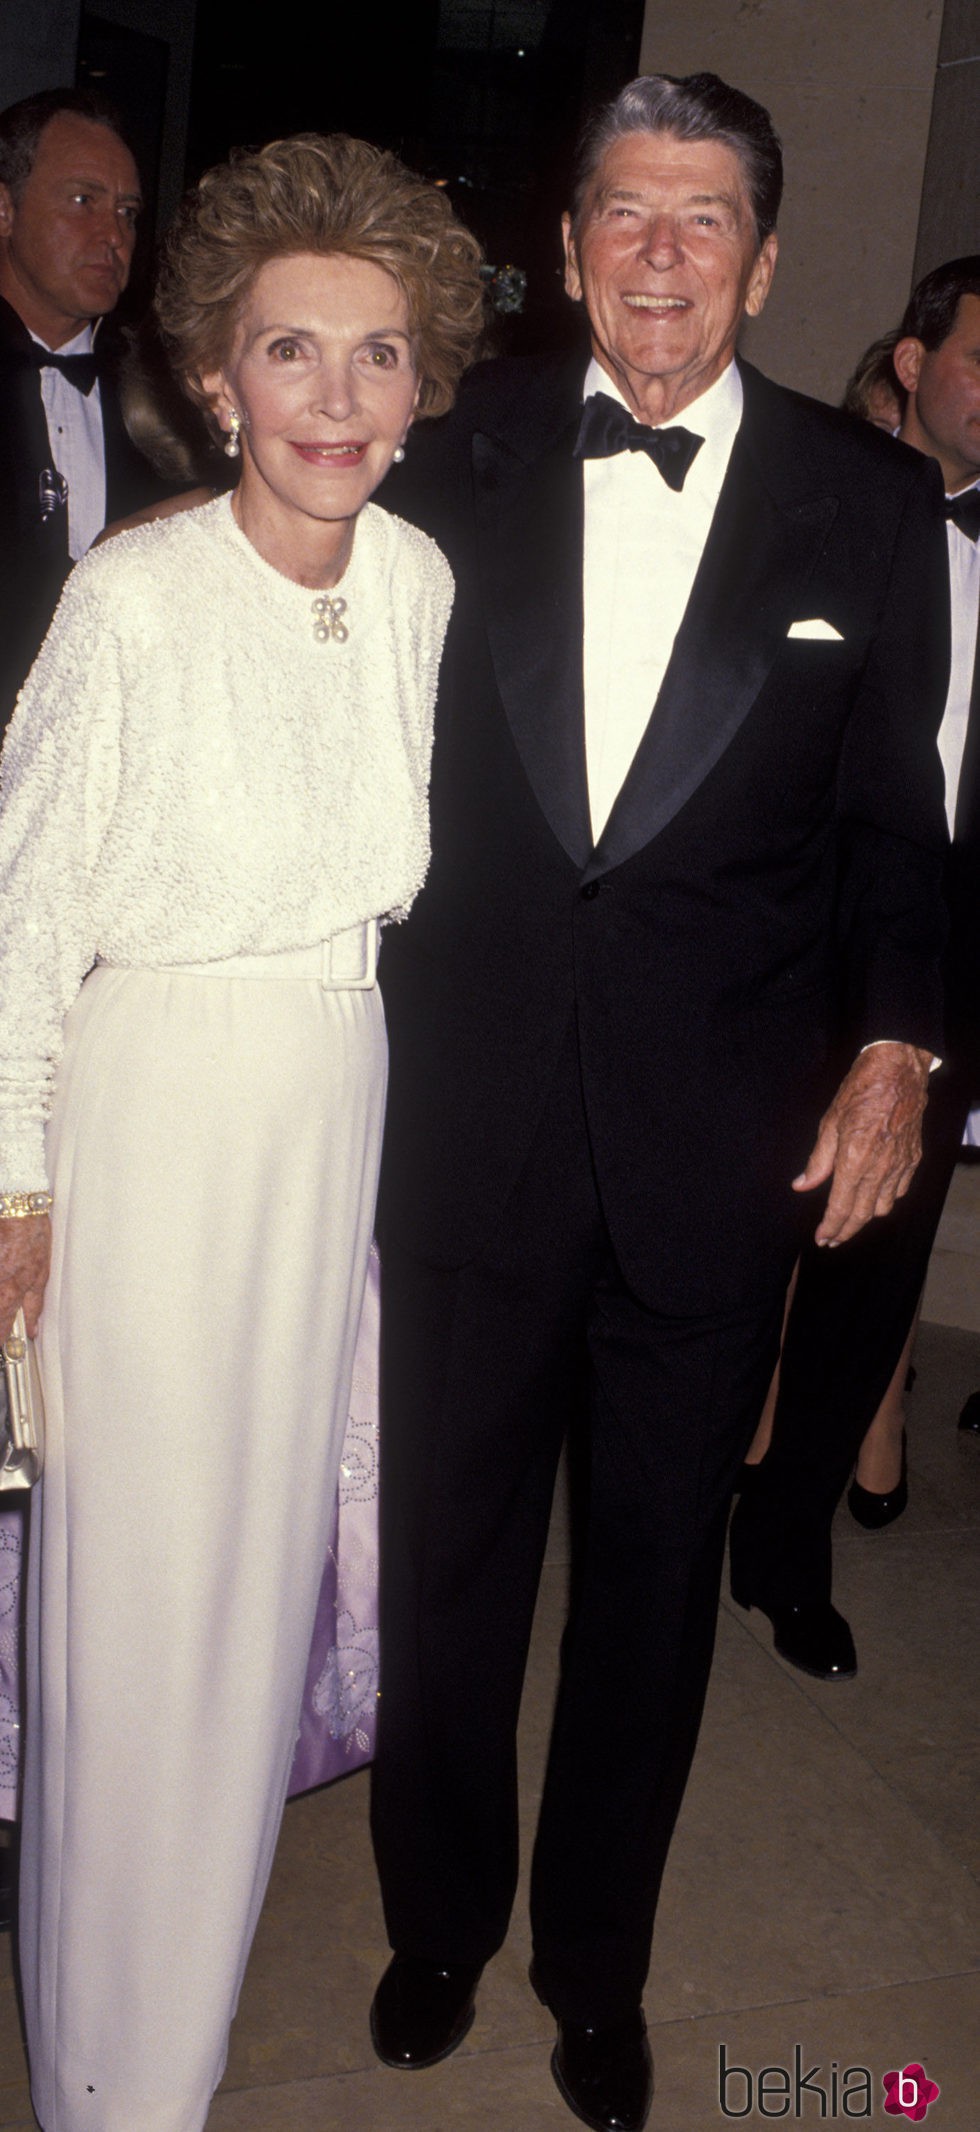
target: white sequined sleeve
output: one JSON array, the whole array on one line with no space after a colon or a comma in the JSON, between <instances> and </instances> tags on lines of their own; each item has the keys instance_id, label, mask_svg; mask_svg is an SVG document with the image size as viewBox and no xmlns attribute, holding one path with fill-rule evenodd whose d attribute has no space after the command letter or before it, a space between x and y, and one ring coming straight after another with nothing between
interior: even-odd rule
<instances>
[{"instance_id":1,"label":"white sequined sleeve","mask_svg":"<svg viewBox=\"0 0 980 2132\"><path fill-rule=\"evenodd\" d=\"M62 1050L62 1022L96 956L92 879L117 788L121 713L125 695L125 657L104 581L81 565L71 578L8 728L0 770L0 1192L45 1189L44 1132L55 1069Z\"/></svg>"},{"instance_id":2,"label":"white sequined sleeve","mask_svg":"<svg viewBox=\"0 0 980 2132\"><path fill-rule=\"evenodd\" d=\"M419 791L426 807L433 740L435 708L444 642L454 602L454 580L445 559L429 540L401 521L397 521L404 546L402 568L395 564L396 656L400 670L398 700L407 753L412 762ZM386 922L396 922L406 917L411 904L393 905Z\"/></svg>"}]
</instances>

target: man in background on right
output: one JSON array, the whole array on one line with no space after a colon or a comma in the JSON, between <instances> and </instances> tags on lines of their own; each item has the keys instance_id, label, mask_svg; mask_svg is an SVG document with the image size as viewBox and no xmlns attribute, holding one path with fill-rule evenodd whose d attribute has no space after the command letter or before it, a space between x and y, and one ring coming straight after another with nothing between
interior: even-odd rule
<instances>
[{"instance_id":1,"label":"man in background on right","mask_svg":"<svg viewBox=\"0 0 980 2132\"><path fill-rule=\"evenodd\" d=\"M942 1067L933 1075L923 1128L923 1158L906 1198L839 1251L809 1245L804 1252L783 1343L779 1392L769 1450L748 1475L731 1527L732 1591L739 1603L757 1606L772 1619L776 1651L803 1671L824 1680L850 1678L858 1665L849 1625L831 1604L831 1527L833 1515L870 1422L890 1388L898 1411L919 1298L969 1110L980 1098L980 326L980 253L946 263L918 283L902 321L892 360L906 400L898 437L939 461L947 494L950 615L923 614L923 629L951 629L950 683L940 737L951 844L947 882L951 929L946 958L946 1047Z\"/></svg>"}]
</instances>

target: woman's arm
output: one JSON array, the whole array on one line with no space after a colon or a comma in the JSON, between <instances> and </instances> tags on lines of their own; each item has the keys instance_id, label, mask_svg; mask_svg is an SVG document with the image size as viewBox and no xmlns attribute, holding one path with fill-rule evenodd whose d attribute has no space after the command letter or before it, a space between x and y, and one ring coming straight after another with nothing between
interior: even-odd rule
<instances>
[{"instance_id":1,"label":"woman's arm","mask_svg":"<svg viewBox=\"0 0 980 2132\"><path fill-rule=\"evenodd\" d=\"M68 584L44 645L23 689L9 727L0 764L0 1168L0 1196L45 1191L44 1133L54 1072L61 1053L63 1019L98 951L92 880L117 791L124 676L119 614L106 557L79 565ZM5 1238L31 1224L2 1217Z\"/></svg>"}]
</instances>

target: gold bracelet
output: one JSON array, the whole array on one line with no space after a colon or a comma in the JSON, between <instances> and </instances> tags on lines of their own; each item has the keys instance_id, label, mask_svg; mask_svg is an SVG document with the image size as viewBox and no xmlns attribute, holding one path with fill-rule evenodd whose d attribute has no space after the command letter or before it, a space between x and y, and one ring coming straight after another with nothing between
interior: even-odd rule
<instances>
[{"instance_id":1,"label":"gold bracelet","mask_svg":"<svg viewBox=\"0 0 980 2132\"><path fill-rule=\"evenodd\" d=\"M53 1201L52 1194L48 1191L24 1192L0 1195L0 1219L16 1219L47 1215L51 1212Z\"/></svg>"}]
</instances>

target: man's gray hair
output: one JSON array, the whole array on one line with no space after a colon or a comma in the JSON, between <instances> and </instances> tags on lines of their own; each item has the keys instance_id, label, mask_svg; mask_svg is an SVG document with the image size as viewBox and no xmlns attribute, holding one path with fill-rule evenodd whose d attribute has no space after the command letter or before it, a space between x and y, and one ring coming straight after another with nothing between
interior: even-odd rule
<instances>
[{"instance_id":1,"label":"man's gray hair","mask_svg":"<svg viewBox=\"0 0 980 2132\"><path fill-rule=\"evenodd\" d=\"M584 132L577 154L572 197L572 226L577 235L595 173L609 148L619 139L634 132L662 133L689 140L717 140L732 150L740 162L754 215L759 246L775 229L783 186L782 148L767 109L710 72L682 78L654 75L637 77L595 114Z\"/></svg>"}]
</instances>

